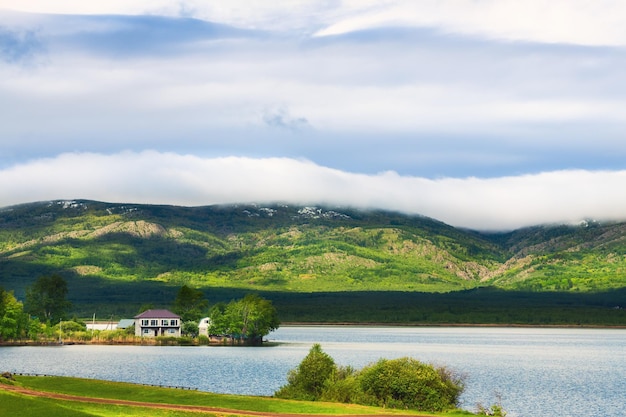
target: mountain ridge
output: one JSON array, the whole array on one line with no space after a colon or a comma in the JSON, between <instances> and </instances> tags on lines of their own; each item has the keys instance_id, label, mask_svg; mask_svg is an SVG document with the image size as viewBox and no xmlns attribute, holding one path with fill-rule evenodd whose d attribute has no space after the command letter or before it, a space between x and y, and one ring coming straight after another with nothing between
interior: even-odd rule
<instances>
[{"instance_id":1,"label":"mountain ridge","mask_svg":"<svg viewBox=\"0 0 626 417\"><path fill-rule=\"evenodd\" d=\"M220 288L241 291L264 291L294 293L339 292L423 292L444 293L488 287L509 291L529 291L594 292L626 288L626 223L589 222L581 225L536 226L507 232L489 233L456 228L431 218L379 210L360 210L344 207L306 206L279 204L244 204L191 207L165 205L121 204L82 200L55 200L0 208L0 286L20 294L40 275L58 273L70 280L74 301L79 303L127 300L120 289L132 284L140 288L135 301L150 302L155 295L184 284L210 291Z\"/></svg>"}]
</instances>

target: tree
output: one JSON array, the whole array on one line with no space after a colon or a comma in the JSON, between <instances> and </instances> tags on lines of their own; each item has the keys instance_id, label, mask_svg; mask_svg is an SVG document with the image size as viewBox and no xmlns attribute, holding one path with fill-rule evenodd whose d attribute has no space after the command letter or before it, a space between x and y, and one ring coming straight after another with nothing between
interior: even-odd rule
<instances>
[{"instance_id":1,"label":"tree","mask_svg":"<svg viewBox=\"0 0 626 417\"><path fill-rule=\"evenodd\" d=\"M253 341L260 341L262 337L279 327L279 320L276 310L270 301L262 298L255 294L249 294L239 301L230 306L230 316L234 317L236 331L244 338Z\"/></svg>"},{"instance_id":2,"label":"tree","mask_svg":"<svg viewBox=\"0 0 626 417\"><path fill-rule=\"evenodd\" d=\"M15 339L21 338L26 331L27 324L27 319L23 311L23 305L14 296L12 292L8 292L1 288L0 289L0 340Z\"/></svg>"},{"instance_id":3,"label":"tree","mask_svg":"<svg viewBox=\"0 0 626 417\"><path fill-rule=\"evenodd\" d=\"M230 326L228 317L226 316L226 312L227 304L222 302L221 302L214 305L211 309L209 313L210 321L209 329L208 330L209 334L218 335L225 335L230 334Z\"/></svg>"},{"instance_id":4,"label":"tree","mask_svg":"<svg viewBox=\"0 0 626 417\"><path fill-rule=\"evenodd\" d=\"M36 341L44 334L44 326L37 317L29 321L27 331L29 340L30 339Z\"/></svg>"},{"instance_id":5,"label":"tree","mask_svg":"<svg viewBox=\"0 0 626 417\"><path fill-rule=\"evenodd\" d=\"M208 301L205 299L202 291L188 287L187 285L183 285L179 291L173 305L172 311L181 316L183 321L194 321L198 322L203 316L208 308Z\"/></svg>"},{"instance_id":6,"label":"tree","mask_svg":"<svg viewBox=\"0 0 626 417\"><path fill-rule=\"evenodd\" d=\"M211 326L209 330L213 334L221 334L228 335L234 338L245 340L249 344L261 344L263 336L278 328L280 323L277 312L271 301L265 299L255 294L250 294L239 300L233 301L226 305L222 304L216 305L211 311Z\"/></svg>"},{"instance_id":7,"label":"tree","mask_svg":"<svg viewBox=\"0 0 626 417\"><path fill-rule=\"evenodd\" d=\"M68 293L67 282L60 276L56 274L49 276L41 276L34 284L27 288L26 295L26 308L27 313L44 320L54 322L58 321L64 317L71 304L66 298Z\"/></svg>"},{"instance_id":8,"label":"tree","mask_svg":"<svg viewBox=\"0 0 626 417\"><path fill-rule=\"evenodd\" d=\"M192 321L187 321L182 324L182 334L188 336L193 337L197 337L199 331L198 326L198 322Z\"/></svg>"},{"instance_id":9,"label":"tree","mask_svg":"<svg viewBox=\"0 0 626 417\"><path fill-rule=\"evenodd\" d=\"M326 384L337 369L333 358L323 351L319 344L314 344L311 348L308 354L297 367L289 372L287 385L283 386L275 393L275 397L296 399L313 401L321 399L322 393Z\"/></svg>"}]
</instances>

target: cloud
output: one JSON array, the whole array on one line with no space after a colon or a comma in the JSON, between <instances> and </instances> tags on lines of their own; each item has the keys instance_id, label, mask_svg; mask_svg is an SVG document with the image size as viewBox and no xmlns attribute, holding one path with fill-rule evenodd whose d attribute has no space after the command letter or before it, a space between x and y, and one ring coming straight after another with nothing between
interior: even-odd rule
<instances>
[{"instance_id":1,"label":"cloud","mask_svg":"<svg viewBox=\"0 0 626 417\"><path fill-rule=\"evenodd\" d=\"M335 35L381 27L433 27L443 32L510 41L519 41L584 45L610 45L614 46L626 44L626 32L621 24L626 14L626 5L610 0L590 2L583 0L529 0L522 2L515 0L423 0L418 2L407 0L386 2L381 4L374 2L362 2L358 8L353 8L351 12L317 32L317 36Z\"/></svg>"},{"instance_id":2,"label":"cloud","mask_svg":"<svg viewBox=\"0 0 626 417\"><path fill-rule=\"evenodd\" d=\"M584 45L626 45L626 30L623 23L626 19L626 5L622 2L611 0L480 0L391 0L382 2L374 0L323 2L312 0L278 0L270 2L252 2L245 0L233 0L226 2L209 2L198 0L110 0L103 2L89 2L77 0L58 0L53 2L46 0L0 0L0 8L36 13L75 14L123 14L134 15L145 14L176 17L192 17L209 21L216 21L244 28L303 33L316 33L320 36L334 35L383 27L425 27L436 28L444 33L451 33L510 41L522 41Z\"/></svg>"},{"instance_id":3,"label":"cloud","mask_svg":"<svg viewBox=\"0 0 626 417\"><path fill-rule=\"evenodd\" d=\"M241 2L114 0L105 2L24 0L19 2L0 0L0 6L34 13L2 12L0 75L0 171L0 205L41 199L78 198L198 205L220 202L292 200L387 208L424 214L456 225L493 228L593 217L617 218L611 207L624 211L618 195L602 188L603 184L621 187L626 153L626 89L623 6L617 2L478 0L369 1L315 2L311 1ZM43 65L22 65L40 56L45 47Z\"/></svg>"},{"instance_id":4,"label":"cloud","mask_svg":"<svg viewBox=\"0 0 626 417\"><path fill-rule=\"evenodd\" d=\"M52 156L69 150L101 152L154 149L211 154L297 156L342 169L370 172L390 169L422 175L484 175L486 167L499 167L499 175L523 171L522 161L535 163L531 171L554 169L546 161L552 160L557 168L599 168L602 160L612 168L626 153L626 143L622 139L626 115L624 111L626 55L621 50L520 44L495 44L488 41L441 35L438 31L401 28L320 39L245 32L246 36L231 35L227 27L186 19L116 16L46 16L38 21L38 36L50 45L46 67L20 72L0 67L0 124L4 130L0 146L0 167L8 155L41 156L40 148ZM307 133L311 141L286 146L280 139L281 132ZM498 161L475 164L480 155L499 155L518 164L507 165ZM438 168L432 171L426 155L438 154ZM331 148L344 153L343 158L327 153ZM575 148L579 156L568 157ZM255 148L261 141L266 149ZM452 157L443 158L446 149Z\"/></svg>"},{"instance_id":5,"label":"cloud","mask_svg":"<svg viewBox=\"0 0 626 417\"><path fill-rule=\"evenodd\" d=\"M0 60L10 64L18 64L29 65L35 63L37 57L44 53L46 49L44 44L35 30L19 30L4 28L0 26Z\"/></svg>"},{"instance_id":6,"label":"cloud","mask_svg":"<svg viewBox=\"0 0 626 417\"><path fill-rule=\"evenodd\" d=\"M283 129L293 132L295 132L310 128L310 125L307 119L303 117L293 117L285 106L280 106L275 108L267 108L263 113L263 121L268 127Z\"/></svg>"},{"instance_id":7,"label":"cloud","mask_svg":"<svg viewBox=\"0 0 626 417\"><path fill-rule=\"evenodd\" d=\"M569 223L591 218L601 220L624 220L626 216L626 195L620 191L626 186L626 171L596 171L574 170L486 179L476 178L446 178L435 180L387 172L371 175L347 172L318 165L309 161L286 158L201 158L196 156L146 151L141 153L125 152L116 154L70 153L17 165L0 171L0 205L4 206L29 201L84 198L103 201L185 205L189 206L249 202L263 203L284 202L295 204L324 204L392 210L429 216L455 226L487 230L499 230L546 223Z\"/></svg>"},{"instance_id":8,"label":"cloud","mask_svg":"<svg viewBox=\"0 0 626 417\"><path fill-rule=\"evenodd\" d=\"M84 53L118 56L124 58L140 58L146 56L159 56L164 59L186 54L193 49L194 43L201 42L208 43L226 39L253 37L256 33L225 25L188 18L178 18L155 16L112 16L65 16L61 19L50 19L52 27L56 26L54 20L63 22L63 33L57 35L60 42L64 42L67 47L81 48Z\"/></svg>"}]
</instances>

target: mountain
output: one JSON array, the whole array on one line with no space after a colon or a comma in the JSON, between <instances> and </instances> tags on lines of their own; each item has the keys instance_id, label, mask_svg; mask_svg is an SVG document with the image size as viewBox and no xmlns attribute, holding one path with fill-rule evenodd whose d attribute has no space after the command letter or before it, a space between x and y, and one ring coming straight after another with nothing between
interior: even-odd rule
<instances>
[{"instance_id":1,"label":"mountain","mask_svg":"<svg viewBox=\"0 0 626 417\"><path fill-rule=\"evenodd\" d=\"M366 211L337 207L306 207L280 204L185 207L58 200L8 207L0 210L0 285L22 297L26 287L41 275L59 273L68 280L72 301L77 305L93 306L111 304L163 302L184 283L223 298L245 291L281 294L312 294L389 292L412 293L446 293L489 288L511 291L589 293L626 288L626 223L606 223L588 222L573 226L538 226L505 233L485 233L455 228L430 218L379 211Z\"/></svg>"}]
</instances>

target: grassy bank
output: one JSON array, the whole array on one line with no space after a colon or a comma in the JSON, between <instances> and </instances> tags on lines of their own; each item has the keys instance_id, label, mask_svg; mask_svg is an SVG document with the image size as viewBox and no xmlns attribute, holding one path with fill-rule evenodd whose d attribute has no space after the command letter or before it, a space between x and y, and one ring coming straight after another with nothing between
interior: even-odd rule
<instances>
[{"instance_id":1,"label":"grassy bank","mask_svg":"<svg viewBox=\"0 0 626 417\"><path fill-rule=\"evenodd\" d=\"M0 377L0 384L7 384L46 393L64 394L72 396L163 404L210 407L229 410L200 412L194 411L164 410L135 405L102 404L65 399L38 397L7 391L0 389L0 415L10 410L10 415L21 417L38 417L44 415L48 417L101 416L105 417L114 416L169 417L207 415L235 415L247 412L257 412L270 416L284 414L357 415L419 415L404 411L392 411L379 408L330 403L282 400L266 397L215 394L211 393L144 386L133 384L63 377L42 377L16 376L13 382ZM443 414L432 414L439 416L466 416L470 414L462 410Z\"/></svg>"}]
</instances>

